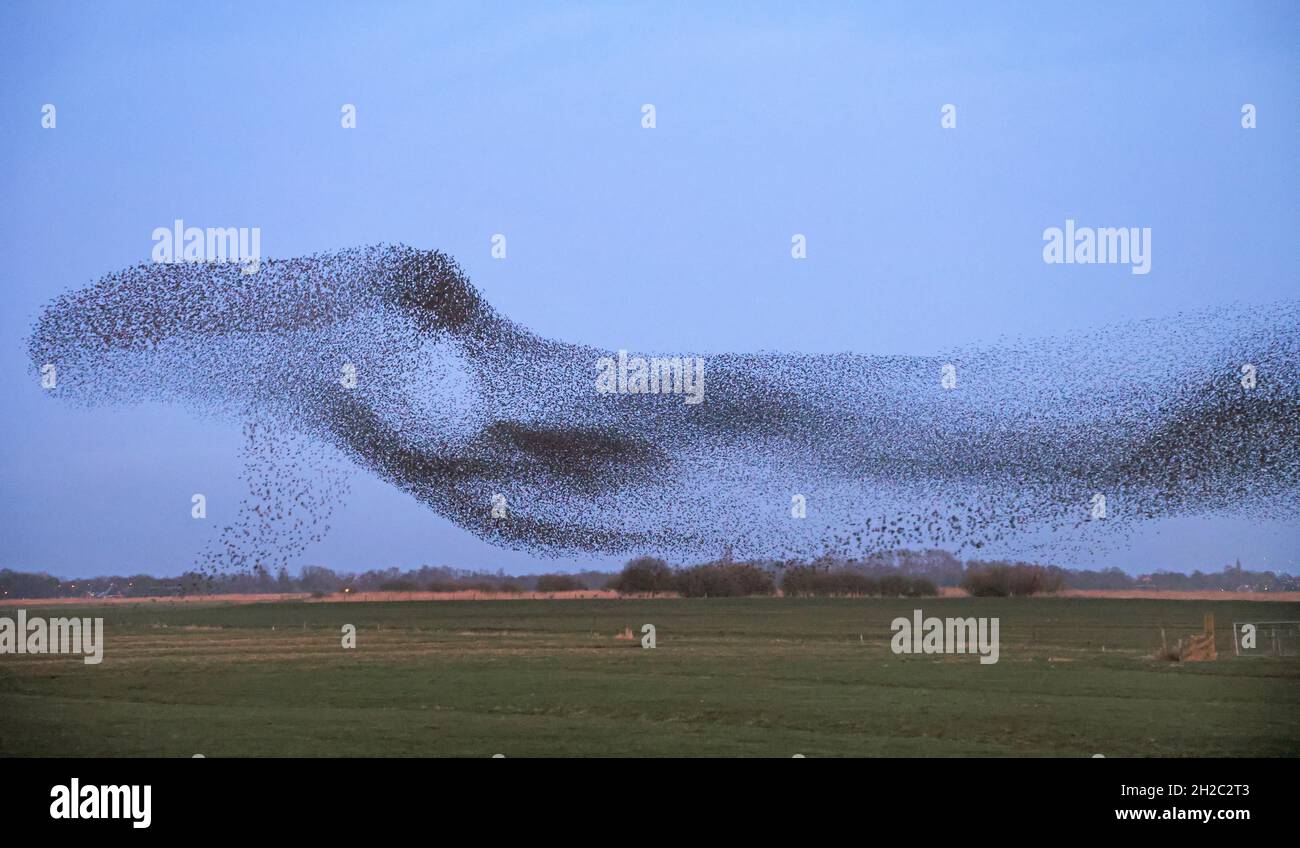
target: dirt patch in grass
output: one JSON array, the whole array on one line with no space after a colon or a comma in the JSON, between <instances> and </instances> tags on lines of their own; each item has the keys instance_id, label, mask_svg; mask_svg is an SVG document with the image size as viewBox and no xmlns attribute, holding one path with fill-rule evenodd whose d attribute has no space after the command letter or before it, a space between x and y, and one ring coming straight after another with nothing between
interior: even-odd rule
<instances>
[{"instance_id":1,"label":"dirt patch in grass","mask_svg":"<svg viewBox=\"0 0 1300 848\"><path fill-rule=\"evenodd\" d=\"M1063 590L1057 593L1055 597L1076 598L1141 599L1195 601L1271 601L1294 602L1300 601L1300 592L1233 592L1209 590L1199 591L1173 591L1133 589L1135 590Z\"/></svg>"},{"instance_id":2,"label":"dirt patch in grass","mask_svg":"<svg viewBox=\"0 0 1300 848\"><path fill-rule=\"evenodd\" d=\"M265 602L282 602L306 599L311 596L306 593L275 593L273 594L222 594L148 597L120 597L98 598L93 597L0 599L0 606L18 607L37 607L71 605L85 606L104 605L108 606L130 604L196 604L229 603L239 604Z\"/></svg>"},{"instance_id":3,"label":"dirt patch in grass","mask_svg":"<svg viewBox=\"0 0 1300 848\"><path fill-rule=\"evenodd\" d=\"M439 592L418 591L414 592L377 592L335 593L318 598L308 598L309 602L317 603L411 601L518 600L605 600L631 596L621 596L610 590L578 590L546 593L532 592L493 592L473 591Z\"/></svg>"}]
</instances>

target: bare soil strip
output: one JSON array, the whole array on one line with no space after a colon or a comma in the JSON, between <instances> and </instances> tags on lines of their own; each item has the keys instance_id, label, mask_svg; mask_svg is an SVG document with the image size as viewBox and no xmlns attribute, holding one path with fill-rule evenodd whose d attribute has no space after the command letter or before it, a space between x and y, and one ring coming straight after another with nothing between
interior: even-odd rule
<instances>
[{"instance_id":1,"label":"bare soil strip","mask_svg":"<svg viewBox=\"0 0 1300 848\"><path fill-rule=\"evenodd\" d=\"M447 592L384 592L338 593L315 597L307 593L257 594L220 594L152 597L0 599L0 607L37 607L64 605L85 606L131 604L242 604L293 601L312 603L327 603L494 600L639 600L677 598L677 593L666 592L653 595L621 595L611 590L581 590L549 593L535 592L493 592L471 591ZM1232 592L1208 590L1168 591L1127 589L1123 590L1065 590L1039 597L1205 601L1255 601L1300 602L1300 592ZM954 587L943 587L941 597L968 597L964 590Z\"/></svg>"}]
</instances>

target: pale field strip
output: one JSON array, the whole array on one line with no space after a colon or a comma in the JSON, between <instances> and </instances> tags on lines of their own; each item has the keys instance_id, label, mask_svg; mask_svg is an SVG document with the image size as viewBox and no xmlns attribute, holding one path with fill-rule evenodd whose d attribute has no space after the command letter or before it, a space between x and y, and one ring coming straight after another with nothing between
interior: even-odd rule
<instances>
[{"instance_id":1,"label":"pale field strip","mask_svg":"<svg viewBox=\"0 0 1300 848\"><path fill-rule=\"evenodd\" d=\"M342 651L335 629L314 625L305 629L294 626L242 628L156 626L157 634L122 634L110 642L112 667L118 668L167 664L194 666L292 662L296 665L349 665L371 662L381 663L441 656L455 661L474 656L554 657L558 649L569 655L609 656L613 652L640 652L639 643L622 640L619 635L578 631L456 631L407 627L382 629L365 628L358 632L364 648ZM823 655L829 649L859 656L864 654L889 662L962 663L967 657L947 654L920 657L894 658L883 631L864 641L841 635L830 637L757 637L747 634L692 634L675 637L674 649L678 656L698 653L739 660L761 656L765 661ZM1097 658L1097 649L1048 639L1028 640L1004 640L1004 660L1014 663L1055 663ZM81 664L80 655L16 654L0 656L0 663L37 673ZM1150 650L1127 647L1111 647L1108 652L1117 657L1148 657Z\"/></svg>"},{"instance_id":2,"label":"pale field strip","mask_svg":"<svg viewBox=\"0 0 1300 848\"><path fill-rule=\"evenodd\" d=\"M621 595L611 590L582 590L550 593L527 592L511 593L470 591L454 592L391 592L335 593L316 598L306 593L276 594L236 594L103 598L58 598L0 599L0 607L92 606L130 604L190 604L209 605L263 603L298 601L309 603L407 602L416 601L587 600L657 600L678 598L675 592ZM1300 592L1231 592L1208 590L1177 591L1132 589L1110 590L1088 590L1074 589L1033 596L1037 598L1077 598L1209 601L1253 601L1300 602ZM968 593L958 587L941 587L940 598L969 597ZM866 601L880 598L861 598Z\"/></svg>"}]
</instances>

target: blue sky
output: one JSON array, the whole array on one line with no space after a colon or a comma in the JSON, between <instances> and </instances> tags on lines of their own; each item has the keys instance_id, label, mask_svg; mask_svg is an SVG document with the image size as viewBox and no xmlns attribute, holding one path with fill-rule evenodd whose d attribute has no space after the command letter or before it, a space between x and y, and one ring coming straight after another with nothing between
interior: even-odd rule
<instances>
[{"instance_id":1,"label":"blue sky","mask_svg":"<svg viewBox=\"0 0 1300 848\"><path fill-rule=\"evenodd\" d=\"M0 567L43 569L65 576L136 569L164 573L183 571L238 493L239 423L202 420L172 406L79 409L44 398L27 365L24 343L33 318L51 297L149 257L152 230L179 217L197 226L260 226L263 255L290 256L388 240L451 252L498 310L543 335L615 349L929 354L1015 335L1045 335L1231 302L1262 303L1295 297L1300 255L1296 149L1300 149L1300 5L1281 3L1139 4L642 4L271 4L7 4L0 13L0 159L8 201L0 210L7 296L0 308L0 468ZM332 534L306 560L345 569L443 563L520 571L609 563L599 557L552 561L487 546L381 482L360 473ZM1300 563L1300 527L1264 520L1166 521L1087 565L1188 569L1232 561L1274 568ZM1041 261L1041 232L1065 221L1153 228L1153 271L1134 277L1125 266L1048 266ZM189 519L189 495L207 492L212 523ZM790 261L790 235L807 234L808 261ZM341 104L357 104L357 130L339 129ZM489 257L491 234L508 235L508 259ZM958 129L939 129L942 104L957 105ZM1257 106L1258 129L1240 128L1241 104ZM641 104L656 104L657 129L641 129ZM57 105L57 129L40 128L43 103Z\"/></svg>"}]
</instances>

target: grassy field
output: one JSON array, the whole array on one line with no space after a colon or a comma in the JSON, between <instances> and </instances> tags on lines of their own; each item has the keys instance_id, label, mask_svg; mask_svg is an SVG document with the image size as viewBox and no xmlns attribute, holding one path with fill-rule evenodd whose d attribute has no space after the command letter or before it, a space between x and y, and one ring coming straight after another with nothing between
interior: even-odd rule
<instances>
[{"instance_id":1,"label":"grassy field","mask_svg":"<svg viewBox=\"0 0 1300 848\"><path fill-rule=\"evenodd\" d=\"M0 655L0 756L491 756L567 755L916 756L1300 756L1300 659L1234 658L1229 628L1234 620L1299 620L1300 604L1158 600L945 598L920 600L778 599L499 601L213 605L27 606L28 615L105 617L104 663L88 667L76 656ZM1001 662L982 666L974 656L898 656L889 651L889 621L918 607L935 616L998 616L1001 621ZM1205 612L1217 615L1219 662L1183 665L1150 659L1164 626L1171 640L1198 631ZM658 647L651 651L613 636L648 622L657 626ZM341 626L357 626L357 649L341 649Z\"/></svg>"}]
</instances>

